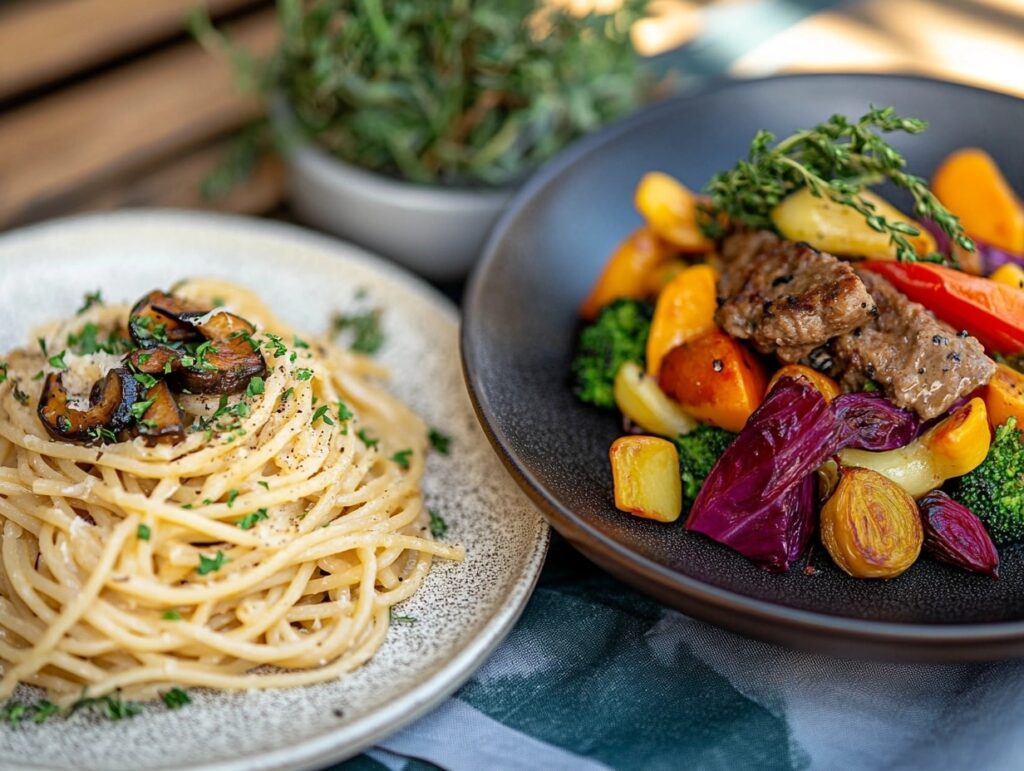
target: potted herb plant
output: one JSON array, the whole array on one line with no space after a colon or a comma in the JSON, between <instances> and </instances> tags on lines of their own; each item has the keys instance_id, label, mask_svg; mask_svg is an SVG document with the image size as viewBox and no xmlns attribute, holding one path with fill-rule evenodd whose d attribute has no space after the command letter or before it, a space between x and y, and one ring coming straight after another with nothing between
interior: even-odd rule
<instances>
[{"instance_id":1,"label":"potted herb plant","mask_svg":"<svg viewBox=\"0 0 1024 771\"><path fill-rule=\"evenodd\" d=\"M471 267L494 220L522 178L577 137L627 113L648 99L654 87L630 41L630 27L642 13L647 0L624 0L612 11L576 13L550 0L415 0L278 0L281 42L269 61L256 62L236 51L236 60L269 99L274 135L287 160L290 203L301 219L393 258L436 281L459 278ZM193 28L203 42L226 43L201 19Z\"/></svg>"}]
</instances>

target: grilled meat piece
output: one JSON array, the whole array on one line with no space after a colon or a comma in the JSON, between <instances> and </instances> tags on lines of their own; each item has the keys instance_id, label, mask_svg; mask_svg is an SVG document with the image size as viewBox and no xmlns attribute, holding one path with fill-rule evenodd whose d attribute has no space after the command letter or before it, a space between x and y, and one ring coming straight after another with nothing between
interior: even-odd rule
<instances>
[{"instance_id":1,"label":"grilled meat piece","mask_svg":"<svg viewBox=\"0 0 1024 771\"><path fill-rule=\"evenodd\" d=\"M866 324L874 311L874 302L864 285L849 265L826 253L817 251L806 244L783 240L765 231L732 233L722 244L723 272L718 284L719 306L715 321L733 337L749 340L761 353L776 353L784 362L798 361L830 339Z\"/></svg>"},{"instance_id":2,"label":"grilled meat piece","mask_svg":"<svg viewBox=\"0 0 1024 771\"><path fill-rule=\"evenodd\" d=\"M868 379L875 381L890 400L899 406L912 410L925 420L941 415L959 399L988 382L996 367L985 354L982 345L974 338L938 320L923 306L909 300L884 278L868 271L856 272L869 291L878 310L877 315L862 327L840 336L832 342L833 372L848 390L859 390Z\"/></svg>"}]
</instances>

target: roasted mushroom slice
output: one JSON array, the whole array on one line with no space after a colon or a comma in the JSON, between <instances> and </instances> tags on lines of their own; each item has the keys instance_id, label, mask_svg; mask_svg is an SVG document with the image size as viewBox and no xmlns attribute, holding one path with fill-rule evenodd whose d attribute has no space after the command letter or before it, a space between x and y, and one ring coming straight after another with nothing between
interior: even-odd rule
<instances>
[{"instance_id":1,"label":"roasted mushroom slice","mask_svg":"<svg viewBox=\"0 0 1024 771\"><path fill-rule=\"evenodd\" d=\"M141 402L136 404L136 414L143 410L137 421L139 435L143 436L149 444L172 444L185 439L184 418L165 380L159 381L147 390Z\"/></svg>"},{"instance_id":2,"label":"roasted mushroom slice","mask_svg":"<svg viewBox=\"0 0 1024 771\"><path fill-rule=\"evenodd\" d=\"M50 373L45 380L37 412L47 431L56 439L86 443L100 440L105 435L114 435L130 426L133 419L132 408L139 391L139 385L130 372L124 368L117 368L109 371L105 377L94 384L90 397L88 410L80 410L70 406L67 392L64 387L60 373Z\"/></svg>"},{"instance_id":3,"label":"roasted mushroom slice","mask_svg":"<svg viewBox=\"0 0 1024 771\"><path fill-rule=\"evenodd\" d=\"M151 375L162 375L170 374L181 368L182 351L163 345L158 345L151 348L138 349L129 354L125 360L135 370Z\"/></svg>"},{"instance_id":4,"label":"roasted mushroom slice","mask_svg":"<svg viewBox=\"0 0 1024 771\"><path fill-rule=\"evenodd\" d=\"M225 311L188 318L207 340L181 359L182 368L174 375L181 385L194 393L217 394L230 394L244 391L253 376L266 376L267 368L263 356L250 341L255 328L245 319Z\"/></svg>"},{"instance_id":5,"label":"roasted mushroom slice","mask_svg":"<svg viewBox=\"0 0 1024 771\"><path fill-rule=\"evenodd\" d=\"M204 338L193 325L181 317L185 314L202 314L210 310L159 290L154 290L138 301L131 311L129 318L129 331L136 344L143 347L151 347L160 342L199 342Z\"/></svg>"}]
</instances>

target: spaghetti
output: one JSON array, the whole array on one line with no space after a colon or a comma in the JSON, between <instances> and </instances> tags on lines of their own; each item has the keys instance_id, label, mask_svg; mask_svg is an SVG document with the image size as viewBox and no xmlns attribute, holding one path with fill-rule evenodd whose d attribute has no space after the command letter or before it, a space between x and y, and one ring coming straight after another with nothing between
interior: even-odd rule
<instances>
[{"instance_id":1,"label":"spaghetti","mask_svg":"<svg viewBox=\"0 0 1024 771\"><path fill-rule=\"evenodd\" d=\"M120 690L127 698L148 699L173 686L243 689L295 686L333 679L367 661L381 645L389 628L390 608L415 593L430 569L432 557L461 560L463 550L433 541L421 490L428 431L420 419L378 383L387 373L376 363L322 341L303 342L252 293L222 281L196 280L178 287L176 295L209 303L214 297L256 326L253 340L266 358L267 376L240 396L224 397L184 394L177 398L191 429L178 444L149 446L143 439L81 445L50 438L36 413L42 371L67 367L63 377L80 392L121 360L108 353L46 357L87 329L104 334L124 329L128 308L96 305L74 319L42 329L45 349L12 351L0 392L0 699L9 696L20 683L42 687L57 704Z\"/></svg>"}]
</instances>

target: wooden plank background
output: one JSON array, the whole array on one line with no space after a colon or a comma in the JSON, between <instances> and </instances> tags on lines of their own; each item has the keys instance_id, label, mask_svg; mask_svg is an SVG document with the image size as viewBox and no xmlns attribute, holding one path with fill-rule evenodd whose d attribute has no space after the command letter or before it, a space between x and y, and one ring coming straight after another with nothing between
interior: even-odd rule
<instances>
[{"instance_id":1,"label":"wooden plank background","mask_svg":"<svg viewBox=\"0 0 1024 771\"><path fill-rule=\"evenodd\" d=\"M200 48L185 32L185 17L201 0L0 0L0 229L77 211L135 206L210 208L251 214L282 213L284 174L279 160L264 160L249 183L216 202L203 199L199 185L228 149L233 135L261 113L258 101L237 91L227 62ZM637 26L634 37L644 55L670 53L662 58L696 73L746 76L800 70L914 71L968 82L1024 96L1024 0L655 0L651 0L651 16ZM257 52L270 52L276 40L274 0L204 0L210 15L242 44ZM579 7L612 5L619 0L545 0Z\"/></svg>"}]
</instances>

